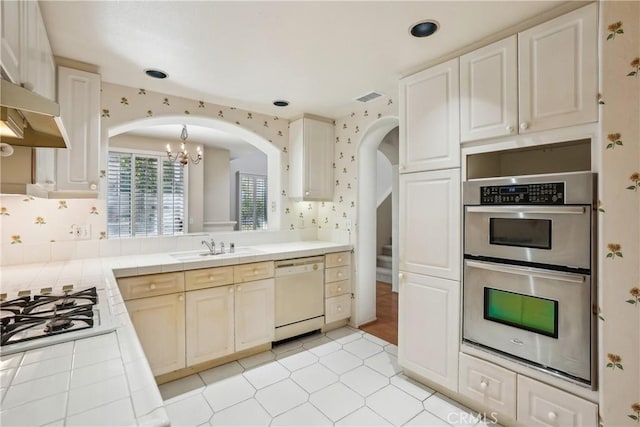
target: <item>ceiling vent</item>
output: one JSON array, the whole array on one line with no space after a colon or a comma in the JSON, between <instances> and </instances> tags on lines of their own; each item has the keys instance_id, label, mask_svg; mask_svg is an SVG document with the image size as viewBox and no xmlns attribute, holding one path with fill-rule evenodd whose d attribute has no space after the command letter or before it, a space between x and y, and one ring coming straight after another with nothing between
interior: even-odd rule
<instances>
[{"instance_id":1,"label":"ceiling vent","mask_svg":"<svg viewBox=\"0 0 640 427\"><path fill-rule=\"evenodd\" d=\"M373 91L370 92L357 98L355 98L356 101L360 101L361 102L366 103L370 101L383 96L381 93Z\"/></svg>"}]
</instances>

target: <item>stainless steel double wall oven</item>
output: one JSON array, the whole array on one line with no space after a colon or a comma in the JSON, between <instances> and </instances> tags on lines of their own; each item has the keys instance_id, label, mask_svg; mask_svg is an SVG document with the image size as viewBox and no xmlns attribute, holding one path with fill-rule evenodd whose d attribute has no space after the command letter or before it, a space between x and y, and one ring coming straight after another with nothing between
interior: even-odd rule
<instances>
[{"instance_id":1,"label":"stainless steel double wall oven","mask_svg":"<svg viewBox=\"0 0 640 427\"><path fill-rule=\"evenodd\" d=\"M464 213L463 342L515 359L586 386L595 386L594 348L595 344L595 317L593 307L595 299L595 214L595 175L587 172L537 175L466 181L463 189Z\"/></svg>"}]
</instances>

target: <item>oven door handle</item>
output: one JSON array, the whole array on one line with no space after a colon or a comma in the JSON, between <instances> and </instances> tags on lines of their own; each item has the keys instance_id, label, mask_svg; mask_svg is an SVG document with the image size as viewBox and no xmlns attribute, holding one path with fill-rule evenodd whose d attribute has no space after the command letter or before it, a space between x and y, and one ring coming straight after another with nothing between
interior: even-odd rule
<instances>
[{"instance_id":1,"label":"oven door handle","mask_svg":"<svg viewBox=\"0 0 640 427\"><path fill-rule=\"evenodd\" d=\"M522 267L514 267L502 264L488 263L479 261L465 260L465 265L470 267L505 273L529 276L574 283L583 283L587 280L584 275L569 273L555 272L536 268Z\"/></svg>"},{"instance_id":2,"label":"oven door handle","mask_svg":"<svg viewBox=\"0 0 640 427\"><path fill-rule=\"evenodd\" d=\"M465 211L475 213L516 213L539 214L586 214L586 207L582 206L565 206L561 207L549 206L538 206L534 207L514 206L467 206Z\"/></svg>"}]
</instances>

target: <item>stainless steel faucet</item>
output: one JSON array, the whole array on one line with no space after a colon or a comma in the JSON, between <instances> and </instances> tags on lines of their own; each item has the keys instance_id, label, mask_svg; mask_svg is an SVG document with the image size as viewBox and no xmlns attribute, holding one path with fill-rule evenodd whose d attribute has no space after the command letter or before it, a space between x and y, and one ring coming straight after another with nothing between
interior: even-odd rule
<instances>
[{"instance_id":1,"label":"stainless steel faucet","mask_svg":"<svg viewBox=\"0 0 640 427\"><path fill-rule=\"evenodd\" d=\"M210 242L208 242L205 240L204 239L201 243L205 245L209 250L211 255L215 255L216 254L215 249L215 243L213 239L212 238Z\"/></svg>"}]
</instances>

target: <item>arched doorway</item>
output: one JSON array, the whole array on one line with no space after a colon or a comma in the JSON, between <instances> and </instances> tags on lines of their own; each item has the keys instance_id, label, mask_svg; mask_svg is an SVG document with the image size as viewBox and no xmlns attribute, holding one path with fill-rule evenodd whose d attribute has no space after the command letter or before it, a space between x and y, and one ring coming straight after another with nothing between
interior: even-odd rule
<instances>
[{"instance_id":1,"label":"arched doorway","mask_svg":"<svg viewBox=\"0 0 640 427\"><path fill-rule=\"evenodd\" d=\"M356 316L355 323L359 325L374 321L376 316L376 235L373 231L376 227L376 220L377 198L372 188L376 181L377 175L377 154L379 146L386 136L399 125L399 117L392 116L381 118L370 125L365 131L358 149L358 187L356 253ZM397 255L394 260L393 277L394 283L397 279ZM392 239L397 242L397 219ZM397 190L395 196L397 201Z\"/></svg>"}]
</instances>

